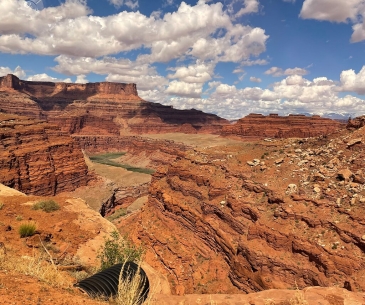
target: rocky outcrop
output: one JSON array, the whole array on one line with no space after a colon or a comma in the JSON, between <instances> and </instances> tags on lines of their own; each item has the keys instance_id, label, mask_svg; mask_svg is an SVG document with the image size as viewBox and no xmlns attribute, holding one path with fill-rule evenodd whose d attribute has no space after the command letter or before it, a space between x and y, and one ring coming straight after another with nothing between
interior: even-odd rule
<instances>
[{"instance_id":1,"label":"rocky outcrop","mask_svg":"<svg viewBox=\"0 0 365 305\"><path fill-rule=\"evenodd\" d=\"M15 75L8 75L0 78L0 91L6 91L15 94L24 94L24 100L29 99L34 100L48 121L59 125L63 131L74 134L81 134L96 135L102 134L107 135L180 132L189 133L219 133L223 125L229 122L212 114L207 114L194 109L186 110L176 110L171 106L167 106L157 103L146 102L138 96L136 85L132 84L111 83L107 82L82 84L42 82L34 82L19 80ZM6 108L6 102L0 100L0 108ZM13 101L10 94L8 100ZM25 105L27 101L21 101Z\"/></svg>"},{"instance_id":2,"label":"rocky outcrop","mask_svg":"<svg viewBox=\"0 0 365 305\"><path fill-rule=\"evenodd\" d=\"M116 207L120 207L125 208L127 207L136 200L140 198L148 195L149 187L150 183L143 183L143 184L126 187L119 187L113 190L113 194L103 203L99 211L102 217L108 216L114 213Z\"/></svg>"},{"instance_id":3,"label":"rocky outcrop","mask_svg":"<svg viewBox=\"0 0 365 305\"><path fill-rule=\"evenodd\" d=\"M333 120L315 115L311 117L308 117L304 115L291 115L284 117L273 114L266 116L259 114L251 114L239 120L235 124L223 127L222 132L223 135L234 135L242 137L255 138L257 139L266 137L273 138L294 138L296 137L301 138L314 137L322 135L326 135L334 132L341 128L343 124Z\"/></svg>"},{"instance_id":4,"label":"rocky outcrop","mask_svg":"<svg viewBox=\"0 0 365 305\"><path fill-rule=\"evenodd\" d=\"M40 121L14 115L0 114L0 145L1 149L0 154L0 183L28 194L41 195L53 195L65 191L72 191L78 187L86 185L88 178L88 170L84 160L82 152L79 145L71 138L66 134L61 132L57 126Z\"/></svg>"},{"instance_id":5,"label":"rocky outcrop","mask_svg":"<svg viewBox=\"0 0 365 305\"><path fill-rule=\"evenodd\" d=\"M365 261L364 255L365 223L361 220L364 214L365 190L363 168L365 164L364 152L365 134L364 127L352 133L338 133L331 138L325 137L302 140L281 140L277 144L261 142L252 147L250 143L231 148L216 148L212 151L189 151L175 160L171 165L156 172L151 183L148 202L139 215L125 219L121 224L123 229L139 231L136 238L150 248L146 257L149 262L168 276L175 293L232 293L239 291L249 293L270 289L316 286L339 286L354 291L363 291L365 286L361 278ZM253 158L253 151L260 160L259 165L246 163ZM355 138L357 144L348 146Z\"/></svg>"},{"instance_id":6,"label":"rocky outcrop","mask_svg":"<svg viewBox=\"0 0 365 305\"><path fill-rule=\"evenodd\" d=\"M346 128L349 129L358 129L364 126L365 126L365 116L361 116L353 119L350 118L347 123Z\"/></svg>"},{"instance_id":7,"label":"rocky outcrop","mask_svg":"<svg viewBox=\"0 0 365 305\"><path fill-rule=\"evenodd\" d=\"M0 91L0 113L16 114L17 115L26 116L33 119L44 119L46 118L36 101L26 94L14 91Z\"/></svg>"}]
</instances>

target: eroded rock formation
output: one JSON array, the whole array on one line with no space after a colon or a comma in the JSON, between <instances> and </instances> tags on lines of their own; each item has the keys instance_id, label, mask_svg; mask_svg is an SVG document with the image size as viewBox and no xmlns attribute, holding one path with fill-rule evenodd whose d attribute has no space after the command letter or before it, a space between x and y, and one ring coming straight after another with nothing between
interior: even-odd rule
<instances>
[{"instance_id":1,"label":"eroded rock formation","mask_svg":"<svg viewBox=\"0 0 365 305\"><path fill-rule=\"evenodd\" d=\"M107 94L110 95L117 95L119 99L132 100L141 100L138 96L136 86L135 84L127 84L103 82L99 83L76 84L72 83L63 83L24 81L14 75L10 74L0 78L0 89L10 89L27 94L36 98L38 103L43 110L48 111L58 107L63 109L75 100L85 100L91 96Z\"/></svg>"},{"instance_id":2,"label":"eroded rock formation","mask_svg":"<svg viewBox=\"0 0 365 305\"><path fill-rule=\"evenodd\" d=\"M333 120L315 115L311 117L308 117L304 115L291 115L284 117L273 114L266 116L259 114L251 114L239 120L235 124L223 127L222 132L223 135L234 135L247 138L255 138L257 139L266 137L273 138L288 138L293 137L304 138L330 134L338 130L343 124Z\"/></svg>"},{"instance_id":3,"label":"eroded rock formation","mask_svg":"<svg viewBox=\"0 0 365 305\"><path fill-rule=\"evenodd\" d=\"M0 88L0 113L6 113L19 115L28 117L34 119L44 119L46 118L36 101L26 94L14 91L3 91L2 92Z\"/></svg>"},{"instance_id":4,"label":"eroded rock formation","mask_svg":"<svg viewBox=\"0 0 365 305\"><path fill-rule=\"evenodd\" d=\"M13 93L19 105L29 104L28 99L33 100L38 106L42 116L46 117L48 121L58 124L63 131L74 134L85 134L89 135L100 134L108 135L154 133L182 132L187 133L219 133L222 126L228 124L228 121L211 114L207 114L194 109L188 110L177 110L172 107L145 101L138 96L136 85L132 84L111 83L107 82L82 84L22 81L12 74L0 78L0 91L6 91L8 95L8 100L0 100L0 108L5 109L9 113L20 113L12 111L13 108L8 106L9 102L13 104L12 97ZM18 98L20 93L23 93L24 101Z\"/></svg>"},{"instance_id":5,"label":"eroded rock formation","mask_svg":"<svg viewBox=\"0 0 365 305\"><path fill-rule=\"evenodd\" d=\"M51 125L43 121L35 120L14 115L0 114L0 183L28 194L41 195L53 195L65 191L72 191L78 187L86 185L88 178L88 171L79 145L68 135L60 131L56 125Z\"/></svg>"},{"instance_id":6,"label":"eroded rock formation","mask_svg":"<svg viewBox=\"0 0 365 305\"><path fill-rule=\"evenodd\" d=\"M365 224L362 220L365 199L364 160L365 127L351 133L344 132L325 138L302 140L279 140L276 144L263 142L253 146L249 143L235 147L215 149L211 151L187 151L167 167L161 169L153 176L148 202L139 215L125 219L120 226L137 233L136 241L141 241L150 248L146 259L168 276L175 293L231 293L239 290L248 293L269 289L315 286L339 286L353 291L365 289L365 285L361 279L364 274ZM251 162L253 157L259 162Z\"/></svg>"},{"instance_id":7,"label":"eroded rock formation","mask_svg":"<svg viewBox=\"0 0 365 305\"><path fill-rule=\"evenodd\" d=\"M361 116L353 119L350 118L347 123L346 128L349 129L358 129L364 126L365 126L365 116Z\"/></svg>"}]
</instances>

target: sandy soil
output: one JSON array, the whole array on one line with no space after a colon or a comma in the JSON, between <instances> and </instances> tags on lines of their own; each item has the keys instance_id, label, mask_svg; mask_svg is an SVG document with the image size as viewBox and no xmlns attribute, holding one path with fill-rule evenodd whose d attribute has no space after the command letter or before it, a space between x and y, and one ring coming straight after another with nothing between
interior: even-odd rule
<instances>
[{"instance_id":1,"label":"sandy soil","mask_svg":"<svg viewBox=\"0 0 365 305\"><path fill-rule=\"evenodd\" d=\"M227 138L220 137L219 135L205 134L195 134L173 133L168 133L164 134L148 134L142 135L143 137L155 139L173 140L174 141L183 143L187 145L203 148L204 147L209 147L229 145L240 143L243 141L234 140Z\"/></svg>"}]
</instances>

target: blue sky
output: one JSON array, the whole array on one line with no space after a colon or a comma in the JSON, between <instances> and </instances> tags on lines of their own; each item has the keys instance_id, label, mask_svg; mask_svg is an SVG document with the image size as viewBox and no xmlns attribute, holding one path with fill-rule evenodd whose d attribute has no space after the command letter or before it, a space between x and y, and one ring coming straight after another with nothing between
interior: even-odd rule
<instances>
[{"instance_id":1,"label":"blue sky","mask_svg":"<svg viewBox=\"0 0 365 305\"><path fill-rule=\"evenodd\" d=\"M361 115L365 113L365 79L364 56L365 30L364 22L365 0L189 0L185 1L171 0L33 0L33 3L22 0L0 0L0 76L13 73L23 79L34 80L76 82L91 82L106 81L136 83L140 96L149 101L172 105L176 108L187 109L193 108L216 114L229 119L237 119L252 112L288 114L293 113Z\"/></svg>"}]
</instances>

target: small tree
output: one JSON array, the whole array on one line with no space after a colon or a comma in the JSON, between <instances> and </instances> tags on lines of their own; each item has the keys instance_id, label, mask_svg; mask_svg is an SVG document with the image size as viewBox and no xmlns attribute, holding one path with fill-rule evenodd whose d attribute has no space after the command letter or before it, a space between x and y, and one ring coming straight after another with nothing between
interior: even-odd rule
<instances>
[{"instance_id":1,"label":"small tree","mask_svg":"<svg viewBox=\"0 0 365 305\"><path fill-rule=\"evenodd\" d=\"M142 247L138 247L131 242L129 238L125 235L122 239L117 231L113 231L108 239L106 238L103 246L100 250L97 257L99 258L101 263L100 270L106 269L114 265L119 263L123 263L127 261L132 261L137 263L140 261L144 251Z\"/></svg>"}]
</instances>

